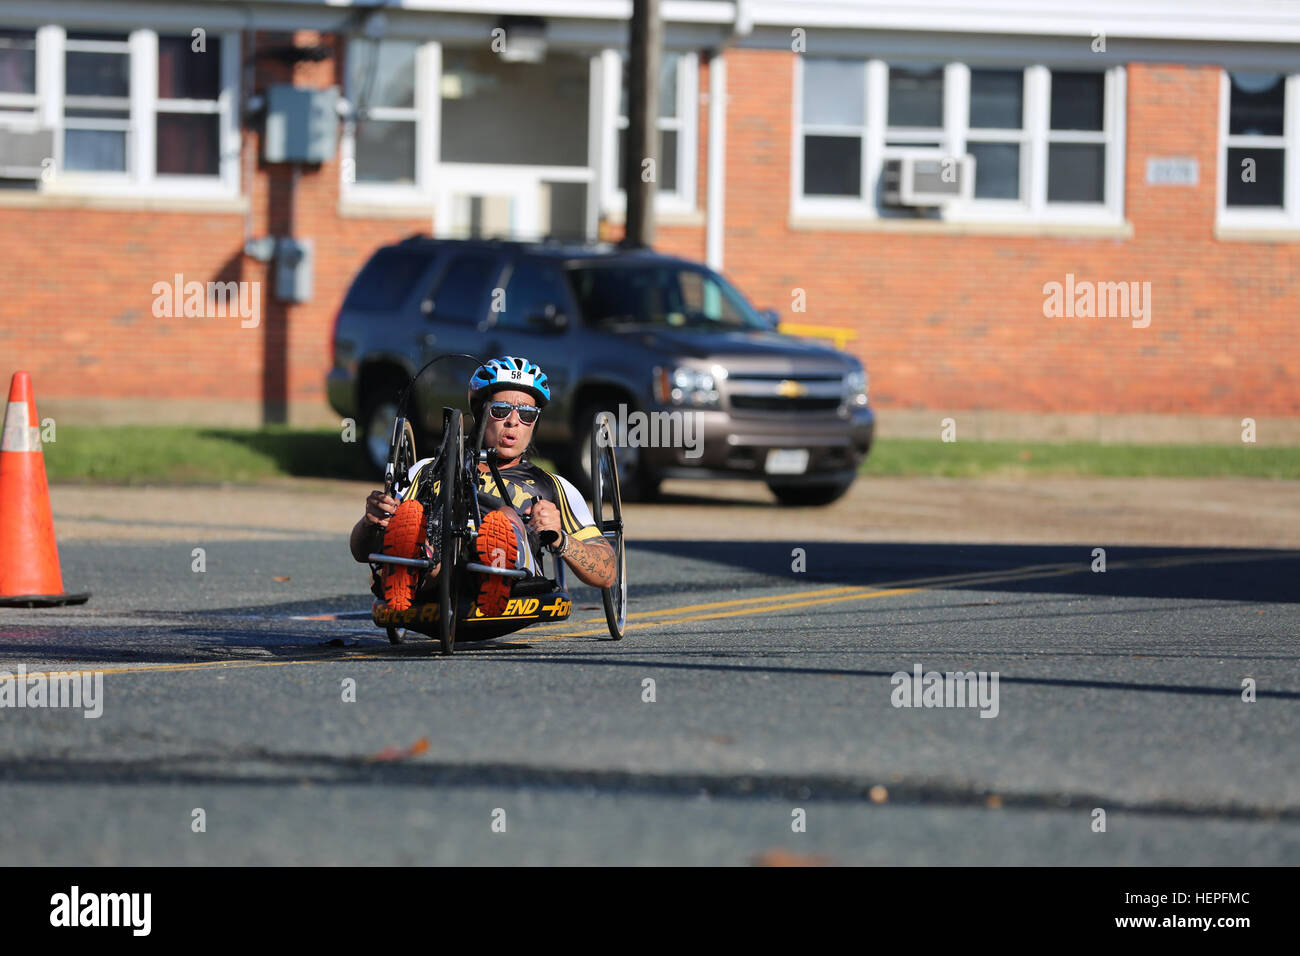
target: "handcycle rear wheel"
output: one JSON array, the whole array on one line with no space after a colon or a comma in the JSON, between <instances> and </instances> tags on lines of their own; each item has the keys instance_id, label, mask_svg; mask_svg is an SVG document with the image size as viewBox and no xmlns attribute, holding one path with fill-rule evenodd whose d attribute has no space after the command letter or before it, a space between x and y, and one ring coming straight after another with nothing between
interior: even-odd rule
<instances>
[{"instance_id":1,"label":"handcycle rear wheel","mask_svg":"<svg viewBox=\"0 0 1300 956\"><path fill-rule=\"evenodd\" d=\"M442 531L439 559L441 563L438 586L440 651L445 656L454 652L458 606L461 589L460 545L467 519L464 442L462 414L459 409L443 408L443 440L440 454L442 469L440 490Z\"/></svg>"},{"instance_id":2,"label":"handcycle rear wheel","mask_svg":"<svg viewBox=\"0 0 1300 956\"><path fill-rule=\"evenodd\" d=\"M612 584L601 591L610 639L619 640L624 636L627 610L627 587L625 550L619 479L613 444L613 430L608 412L599 412L595 418L590 439L590 456L592 487L592 514L595 525L614 549L616 564L616 577ZM610 514L606 518L607 506Z\"/></svg>"}]
</instances>

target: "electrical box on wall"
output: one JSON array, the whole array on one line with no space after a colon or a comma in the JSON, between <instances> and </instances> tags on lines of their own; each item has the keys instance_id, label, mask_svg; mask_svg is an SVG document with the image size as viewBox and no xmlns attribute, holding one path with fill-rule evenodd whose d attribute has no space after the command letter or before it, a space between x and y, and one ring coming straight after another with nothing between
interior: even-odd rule
<instances>
[{"instance_id":1,"label":"electrical box on wall","mask_svg":"<svg viewBox=\"0 0 1300 956\"><path fill-rule=\"evenodd\" d=\"M304 89L285 84L275 84L268 88L264 144L264 158L266 162L286 162L319 163L332 159L335 154L338 130L338 90L334 88L323 90Z\"/></svg>"},{"instance_id":2,"label":"electrical box on wall","mask_svg":"<svg viewBox=\"0 0 1300 956\"><path fill-rule=\"evenodd\" d=\"M313 293L314 243L308 239L279 238L276 245L275 264L275 296L278 301L298 303L310 301Z\"/></svg>"}]
</instances>

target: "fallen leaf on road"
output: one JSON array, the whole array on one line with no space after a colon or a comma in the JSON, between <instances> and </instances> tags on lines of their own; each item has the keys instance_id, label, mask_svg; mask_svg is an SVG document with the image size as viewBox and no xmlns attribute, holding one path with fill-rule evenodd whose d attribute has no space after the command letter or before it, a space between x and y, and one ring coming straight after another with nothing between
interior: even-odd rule
<instances>
[{"instance_id":1,"label":"fallen leaf on road","mask_svg":"<svg viewBox=\"0 0 1300 956\"><path fill-rule=\"evenodd\" d=\"M272 579L277 582L287 582L291 580L290 576L276 576Z\"/></svg>"},{"instance_id":2,"label":"fallen leaf on road","mask_svg":"<svg viewBox=\"0 0 1300 956\"><path fill-rule=\"evenodd\" d=\"M389 762L407 759L425 753L429 748L429 738L422 737L413 744L406 748L388 747L366 758L367 762Z\"/></svg>"},{"instance_id":3,"label":"fallen leaf on road","mask_svg":"<svg viewBox=\"0 0 1300 956\"><path fill-rule=\"evenodd\" d=\"M827 857L816 855L796 854L781 848L773 848L753 857L751 863L756 866L769 867L813 867L830 866L830 861Z\"/></svg>"}]
</instances>

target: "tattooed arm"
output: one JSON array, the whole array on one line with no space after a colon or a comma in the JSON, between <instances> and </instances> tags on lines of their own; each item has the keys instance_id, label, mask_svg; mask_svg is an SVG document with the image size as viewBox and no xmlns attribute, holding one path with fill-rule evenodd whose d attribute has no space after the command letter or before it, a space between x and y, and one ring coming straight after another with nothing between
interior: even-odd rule
<instances>
[{"instance_id":1,"label":"tattooed arm","mask_svg":"<svg viewBox=\"0 0 1300 956\"><path fill-rule=\"evenodd\" d=\"M591 586L602 588L612 586L616 575L616 558L614 550L610 543L602 537L592 538L580 541L570 536L563 558L566 563L583 582Z\"/></svg>"},{"instance_id":2,"label":"tattooed arm","mask_svg":"<svg viewBox=\"0 0 1300 956\"><path fill-rule=\"evenodd\" d=\"M579 540L569 533L563 559L583 582L594 587L608 587L614 582L616 571L616 558L612 547L601 535ZM539 500L525 509L525 513L530 515L532 526L537 532L552 531L558 534L563 533L560 509L553 503L545 500Z\"/></svg>"}]
</instances>

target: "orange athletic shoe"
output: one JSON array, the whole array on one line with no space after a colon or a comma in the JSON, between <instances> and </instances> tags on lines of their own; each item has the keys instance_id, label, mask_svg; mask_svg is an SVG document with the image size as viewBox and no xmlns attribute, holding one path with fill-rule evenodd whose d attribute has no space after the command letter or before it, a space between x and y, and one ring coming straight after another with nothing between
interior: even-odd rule
<instances>
[{"instance_id":1,"label":"orange athletic shoe","mask_svg":"<svg viewBox=\"0 0 1300 956\"><path fill-rule=\"evenodd\" d=\"M411 499L400 503L390 519L384 537L381 553L395 557L412 558L421 557L424 540L424 507L418 500ZM386 564L382 573L384 600L392 610L405 610L410 608L420 569L404 565Z\"/></svg>"},{"instance_id":2,"label":"orange athletic shoe","mask_svg":"<svg viewBox=\"0 0 1300 956\"><path fill-rule=\"evenodd\" d=\"M518 541L515 528L507 516L499 511L492 511L485 515L475 540L475 547L481 564L512 568L516 568L518 553ZM502 614L509 600L512 579L501 575L480 573L481 582L477 598L478 607L485 616L494 617Z\"/></svg>"}]
</instances>

